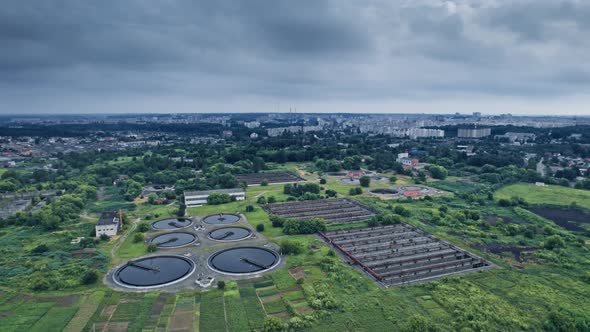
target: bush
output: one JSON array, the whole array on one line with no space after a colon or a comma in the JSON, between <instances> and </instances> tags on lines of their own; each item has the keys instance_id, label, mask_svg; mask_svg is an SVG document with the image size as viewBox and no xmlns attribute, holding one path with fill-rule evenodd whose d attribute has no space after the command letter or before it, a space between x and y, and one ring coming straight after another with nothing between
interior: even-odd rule
<instances>
[{"instance_id":1,"label":"bush","mask_svg":"<svg viewBox=\"0 0 590 332\"><path fill-rule=\"evenodd\" d=\"M289 240L282 240L280 244L281 253L285 255L296 255L300 254L303 250L303 246L298 242Z\"/></svg>"},{"instance_id":2,"label":"bush","mask_svg":"<svg viewBox=\"0 0 590 332\"><path fill-rule=\"evenodd\" d=\"M326 196L329 197L335 197L337 196L337 192L334 190L329 189L325 191Z\"/></svg>"},{"instance_id":3,"label":"bush","mask_svg":"<svg viewBox=\"0 0 590 332\"><path fill-rule=\"evenodd\" d=\"M217 288L222 290L226 288L225 287L226 285L224 281L220 280L217 283Z\"/></svg>"},{"instance_id":4,"label":"bush","mask_svg":"<svg viewBox=\"0 0 590 332\"><path fill-rule=\"evenodd\" d=\"M277 200L276 199L274 196L270 196L269 198L268 196L267 203L272 204L272 203L276 203Z\"/></svg>"},{"instance_id":5,"label":"bush","mask_svg":"<svg viewBox=\"0 0 590 332\"><path fill-rule=\"evenodd\" d=\"M147 252L152 253L156 251L158 250L156 249L158 249L156 244L152 243L150 243L147 247Z\"/></svg>"},{"instance_id":6,"label":"bush","mask_svg":"<svg viewBox=\"0 0 590 332\"><path fill-rule=\"evenodd\" d=\"M257 200L257 203L261 205L265 205L267 202L266 198L264 196L260 196Z\"/></svg>"},{"instance_id":7,"label":"bush","mask_svg":"<svg viewBox=\"0 0 590 332\"><path fill-rule=\"evenodd\" d=\"M41 244L31 250L31 253L34 254L39 254L44 253L50 250L48 246L45 244Z\"/></svg>"},{"instance_id":8,"label":"bush","mask_svg":"<svg viewBox=\"0 0 590 332\"><path fill-rule=\"evenodd\" d=\"M98 281L99 276L96 270L89 270L82 276L81 283L84 285L88 285L93 284Z\"/></svg>"},{"instance_id":9,"label":"bush","mask_svg":"<svg viewBox=\"0 0 590 332\"><path fill-rule=\"evenodd\" d=\"M561 248L565 247L565 242L561 236L557 235L553 235L549 237L548 237L544 244L544 248L550 250Z\"/></svg>"},{"instance_id":10,"label":"bush","mask_svg":"<svg viewBox=\"0 0 590 332\"><path fill-rule=\"evenodd\" d=\"M411 213L410 210L400 205L396 205L398 206L395 206L393 212L401 216L408 217L409 217Z\"/></svg>"},{"instance_id":11,"label":"bush","mask_svg":"<svg viewBox=\"0 0 590 332\"><path fill-rule=\"evenodd\" d=\"M369 187L370 185L371 178L368 176L361 176L359 179L360 185L363 187Z\"/></svg>"},{"instance_id":12,"label":"bush","mask_svg":"<svg viewBox=\"0 0 590 332\"><path fill-rule=\"evenodd\" d=\"M150 193L148 196L148 203L152 205L154 205L155 204L158 197L157 196L155 193Z\"/></svg>"},{"instance_id":13,"label":"bush","mask_svg":"<svg viewBox=\"0 0 590 332\"><path fill-rule=\"evenodd\" d=\"M150 227L151 226L147 223L139 223L138 228L137 228L139 232L145 233L145 232L149 231Z\"/></svg>"},{"instance_id":14,"label":"bush","mask_svg":"<svg viewBox=\"0 0 590 332\"><path fill-rule=\"evenodd\" d=\"M269 317L265 319L264 324L262 330L264 332L279 332L284 330L284 326L280 319L275 317Z\"/></svg>"},{"instance_id":15,"label":"bush","mask_svg":"<svg viewBox=\"0 0 590 332\"><path fill-rule=\"evenodd\" d=\"M370 219L369 218L368 225L370 227L374 227L382 225L392 225L401 223L401 219L399 215L389 214L391 213L388 213L384 214L378 215Z\"/></svg>"},{"instance_id":16,"label":"bush","mask_svg":"<svg viewBox=\"0 0 590 332\"><path fill-rule=\"evenodd\" d=\"M264 224L260 224L262 223L256 225L256 230L259 232L263 232L265 228Z\"/></svg>"},{"instance_id":17,"label":"bush","mask_svg":"<svg viewBox=\"0 0 590 332\"><path fill-rule=\"evenodd\" d=\"M268 181L266 180L262 180L260 185L263 186L268 186Z\"/></svg>"},{"instance_id":18,"label":"bush","mask_svg":"<svg viewBox=\"0 0 590 332\"><path fill-rule=\"evenodd\" d=\"M245 211L248 212L253 212L255 209L256 208L252 205L247 205Z\"/></svg>"},{"instance_id":19,"label":"bush","mask_svg":"<svg viewBox=\"0 0 590 332\"><path fill-rule=\"evenodd\" d=\"M302 220L288 219L284 222L283 229L283 233L288 235L301 234L312 234L321 231L325 231L326 229L325 220L317 218L311 218L313 219Z\"/></svg>"},{"instance_id":20,"label":"bush","mask_svg":"<svg viewBox=\"0 0 590 332\"><path fill-rule=\"evenodd\" d=\"M283 226L285 219L276 215L272 214L269 217L273 227L283 227Z\"/></svg>"},{"instance_id":21,"label":"bush","mask_svg":"<svg viewBox=\"0 0 590 332\"><path fill-rule=\"evenodd\" d=\"M145 239L145 235L142 233L136 233L133 238L133 242L135 243L139 243L144 241Z\"/></svg>"},{"instance_id":22,"label":"bush","mask_svg":"<svg viewBox=\"0 0 590 332\"><path fill-rule=\"evenodd\" d=\"M322 186L323 185L327 183L326 179L322 178L321 178L319 182Z\"/></svg>"},{"instance_id":23,"label":"bush","mask_svg":"<svg viewBox=\"0 0 590 332\"><path fill-rule=\"evenodd\" d=\"M104 233L100 235L100 240L103 241L109 241L110 239L110 238L106 233L105 235Z\"/></svg>"},{"instance_id":24,"label":"bush","mask_svg":"<svg viewBox=\"0 0 590 332\"><path fill-rule=\"evenodd\" d=\"M390 183L395 184L397 182L398 178L395 176L391 176L389 179Z\"/></svg>"},{"instance_id":25,"label":"bush","mask_svg":"<svg viewBox=\"0 0 590 332\"><path fill-rule=\"evenodd\" d=\"M359 195L363 193L363 192L362 188L358 187L354 187L356 188L350 188L349 193L349 195L353 196L355 195Z\"/></svg>"}]
</instances>

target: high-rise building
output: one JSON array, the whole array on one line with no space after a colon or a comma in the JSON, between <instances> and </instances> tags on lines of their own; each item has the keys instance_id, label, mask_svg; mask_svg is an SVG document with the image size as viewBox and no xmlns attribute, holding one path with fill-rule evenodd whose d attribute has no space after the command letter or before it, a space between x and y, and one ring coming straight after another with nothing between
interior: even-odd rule
<instances>
[{"instance_id":1,"label":"high-rise building","mask_svg":"<svg viewBox=\"0 0 590 332\"><path fill-rule=\"evenodd\" d=\"M479 138L486 137L491 135L491 128L460 128L462 129L458 129L458 135L456 135L460 138Z\"/></svg>"}]
</instances>

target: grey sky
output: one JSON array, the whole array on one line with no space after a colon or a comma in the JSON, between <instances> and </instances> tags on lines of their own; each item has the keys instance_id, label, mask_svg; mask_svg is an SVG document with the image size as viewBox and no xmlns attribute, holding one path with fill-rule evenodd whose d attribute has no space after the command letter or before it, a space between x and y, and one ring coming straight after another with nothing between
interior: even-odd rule
<instances>
[{"instance_id":1,"label":"grey sky","mask_svg":"<svg viewBox=\"0 0 590 332\"><path fill-rule=\"evenodd\" d=\"M198 1L180 0L144 1L35 1L3 0L0 10L0 113L149 112L203 112L286 111L291 106L302 112L486 112L524 114L590 114L590 0L457 0L453 1L401 0Z\"/></svg>"}]
</instances>

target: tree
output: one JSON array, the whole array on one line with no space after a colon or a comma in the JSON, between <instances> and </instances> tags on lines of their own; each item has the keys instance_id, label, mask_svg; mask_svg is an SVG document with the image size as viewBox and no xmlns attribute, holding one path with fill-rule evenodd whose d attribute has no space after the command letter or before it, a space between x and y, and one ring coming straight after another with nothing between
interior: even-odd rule
<instances>
[{"instance_id":1,"label":"tree","mask_svg":"<svg viewBox=\"0 0 590 332\"><path fill-rule=\"evenodd\" d=\"M232 196L226 193L211 193L207 198L207 203L211 205L216 205L228 203L232 201Z\"/></svg>"},{"instance_id":2,"label":"tree","mask_svg":"<svg viewBox=\"0 0 590 332\"><path fill-rule=\"evenodd\" d=\"M260 185L263 186L268 186L268 180L262 180Z\"/></svg>"},{"instance_id":3,"label":"tree","mask_svg":"<svg viewBox=\"0 0 590 332\"><path fill-rule=\"evenodd\" d=\"M548 237L544 244L544 248L550 250L561 248L565 247L565 242L561 236L557 235L553 235L549 237Z\"/></svg>"},{"instance_id":4,"label":"tree","mask_svg":"<svg viewBox=\"0 0 590 332\"><path fill-rule=\"evenodd\" d=\"M280 242L280 245L281 253L285 255L296 255L300 254L303 250L303 246L299 242L288 240L284 240Z\"/></svg>"},{"instance_id":5,"label":"tree","mask_svg":"<svg viewBox=\"0 0 590 332\"><path fill-rule=\"evenodd\" d=\"M279 318L274 317L270 317L265 319L262 331L265 332L279 332L284 330L284 325Z\"/></svg>"},{"instance_id":6,"label":"tree","mask_svg":"<svg viewBox=\"0 0 590 332\"><path fill-rule=\"evenodd\" d=\"M225 289L226 284L223 280L219 280L217 283L217 288L221 290Z\"/></svg>"},{"instance_id":7,"label":"tree","mask_svg":"<svg viewBox=\"0 0 590 332\"><path fill-rule=\"evenodd\" d=\"M48 246L45 244L40 244L31 250L31 253L35 254L39 254L44 253L50 250Z\"/></svg>"},{"instance_id":8,"label":"tree","mask_svg":"<svg viewBox=\"0 0 590 332\"><path fill-rule=\"evenodd\" d=\"M248 212L253 212L255 209L256 208L252 205L248 205L247 207L246 205L245 211Z\"/></svg>"},{"instance_id":9,"label":"tree","mask_svg":"<svg viewBox=\"0 0 590 332\"><path fill-rule=\"evenodd\" d=\"M155 204L157 199L157 195L154 193L150 193L148 196L148 203L152 205L154 205Z\"/></svg>"},{"instance_id":10,"label":"tree","mask_svg":"<svg viewBox=\"0 0 590 332\"><path fill-rule=\"evenodd\" d=\"M326 196L329 197L335 197L337 196L337 192L335 190L329 189L325 191Z\"/></svg>"},{"instance_id":11,"label":"tree","mask_svg":"<svg viewBox=\"0 0 590 332\"><path fill-rule=\"evenodd\" d=\"M135 233L133 240L134 243L139 243L144 241L145 239L145 235L142 233Z\"/></svg>"},{"instance_id":12,"label":"tree","mask_svg":"<svg viewBox=\"0 0 590 332\"><path fill-rule=\"evenodd\" d=\"M433 165L429 167L429 170L433 178L443 180L447 177L448 173L448 170L442 166Z\"/></svg>"},{"instance_id":13,"label":"tree","mask_svg":"<svg viewBox=\"0 0 590 332\"><path fill-rule=\"evenodd\" d=\"M288 219L284 222L283 227L283 233L288 235L303 234L311 234L315 233L319 231L325 231L326 229L325 220L317 218L313 218L311 219L298 220L294 219Z\"/></svg>"},{"instance_id":14,"label":"tree","mask_svg":"<svg viewBox=\"0 0 590 332\"><path fill-rule=\"evenodd\" d=\"M271 220L272 227L283 227L283 225L285 221L285 219L279 216L272 214L269 216L270 222Z\"/></svg>"},{"instance_id":15,"label":"tree","mask_svg":"<svg viewBox=\"0 0 590 332\"><path fill-rule=\"evenodd\" d=\"M323 185L327 183L327 180L325 178L321 178L319 182L322 186Z\"/></svg>"},{"instance_id":16,"label":"tree","mask_svg":"<svg viewBox=\"0 0 590 332\"><path fill-rule=\"evenodd\" d=\"M434 324L434 323L425 317L421 315L413 315L403 321L400 325L400 331L405 332L434 332L439 330Z\"/></svg>"},{"instance_id":17,"label":"tree","mask_svg":"<svg viewBox=\"0 0 590 332\"><path fill-rule=\"evenodd\" d=\"M363 193L363 192L362 188L358 187L354 187L356 188L350 188L349 193L349 195L353 196L355 195L359 195Z\"/></svg>"},{"instance_id":18,"label":"tree","mask_svg":"<svg viewBox=\"0 0 590 332\"><path fill-rule=\"evenodd\" d=\"M131 201L140 195L143 190L143 186L139 182L132 180L128 180L124 183L126 183L126 190L124 195L126 200Z\"/></svg>"},{"instance_id":19,"label":"tree","mask_svg":"<svg viewBox=\"0 0 590 332\"><path fill-rule=\"evenodd\" d=\"M110 237L106 234L104 233L100 235L100 240L105 241L109 241L110 239Z\"/></svg>"},{"instance_id":20,"label":"tree","mask_svg":"<svg viewBox=\"0 0 590 332\"><path fill-rule=\"evenodd\" d=\"M272 203L276 203L276 198L273 196L269 196L267 200L267 203L272 204Z\"/></svg>"},{"instance_id":21,"label":"tree","mask_svg":"<svg viewBox=\"0 0 590 332\"><path fill-rule=\"evenodd\" d=\"M257 200L257 203L261 205L265 205L267 202L266 198L264 196L260 196Z\"/></svg>"},{"instance_id":22,"label":"tree","mask_svg":"<svg viewBox=\"0 0 590 332\"><path fill-rule=\"evenodd\" d=\"M158 250L156 249L158 249L156 244L152 243L150 243L147 247L147 252L152 253L156 251Z\"/></svg>"},{"instance_id":23,"label":"tree","mask_svg":"<svg viewBox=\"0 0 590 332\"><path fill-rule=\"evenodd\" d=\"M389 179L390 183L395 184L397 182L398 178L395 176L391 176Z\"/></svg>"},{"instance_id":24,"label":"tree","mask_svg":"<svg viewBox=\"0 0 590 332\"><path fill-rule=\"evenodd\" d=\"M144 222L141 223L140 222L137 228L138 231L144 233L150 230L150 225L148 223Z\"/></svg>"},{"instance_id":25,"label":"tree","mask_svg":"<svg viewBox=\"0 0 590 332\"><path fill-rule=\"evenodd\" d=\"M93 269L88 271L82 276L81 281L81 283L84 285L88 285L93 284L98 281L99 276L96 270Z\"/></svg>"},{"instance_id":26,"label":"tree","mask_svg":"<svg viewBox=\"0 0 590 332\"><path fill-rule=\"evenodd\" d=\"M256 230L259 232L263 232L265 228L264 224L261 223L256 225Z\"/></svg>"},{"instance_id":27,"label":"tree","mask_svg":"<svg viewBox=\"0 0 590 332\"><path fill-rule=\"evenodd\" d=\"M369 187L370 185L371 178L368 176L364 175L359 178L360 185L363 187Z\"/></svg>"}]
</instances>

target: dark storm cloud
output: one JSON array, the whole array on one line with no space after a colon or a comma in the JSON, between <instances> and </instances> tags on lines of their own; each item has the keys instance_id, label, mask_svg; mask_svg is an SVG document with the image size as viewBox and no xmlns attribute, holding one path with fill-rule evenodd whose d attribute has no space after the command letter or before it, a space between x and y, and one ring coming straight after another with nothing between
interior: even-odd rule
<instances>
[{"instance_id":1,"label":"dark storm cloud","mask_svg":"<svg viewBox=\"0 0 590 332\"><path fill-rule=\"evenodd\" d=\"M7 112L14 107L35 111L23 96L30 96L38 102L46 101L51 110L59 109L61 101L76 100L99 104L105 96L112 99L110 106L127 105L140 98L178 99L198 110L200 103L240 99L258 102L288 100L323 102L338 100L355 102L400 99L414 100L479 96L559 97L586 93L590 87L589 42L586 37L590 31L590 4L584 1L524 0L507 1L487 0L344 1L328 0L280 1L197 1L179 0L157 1L15 1L4 1L0 12L0 112Z\"/></svg>"}]
</instances>

